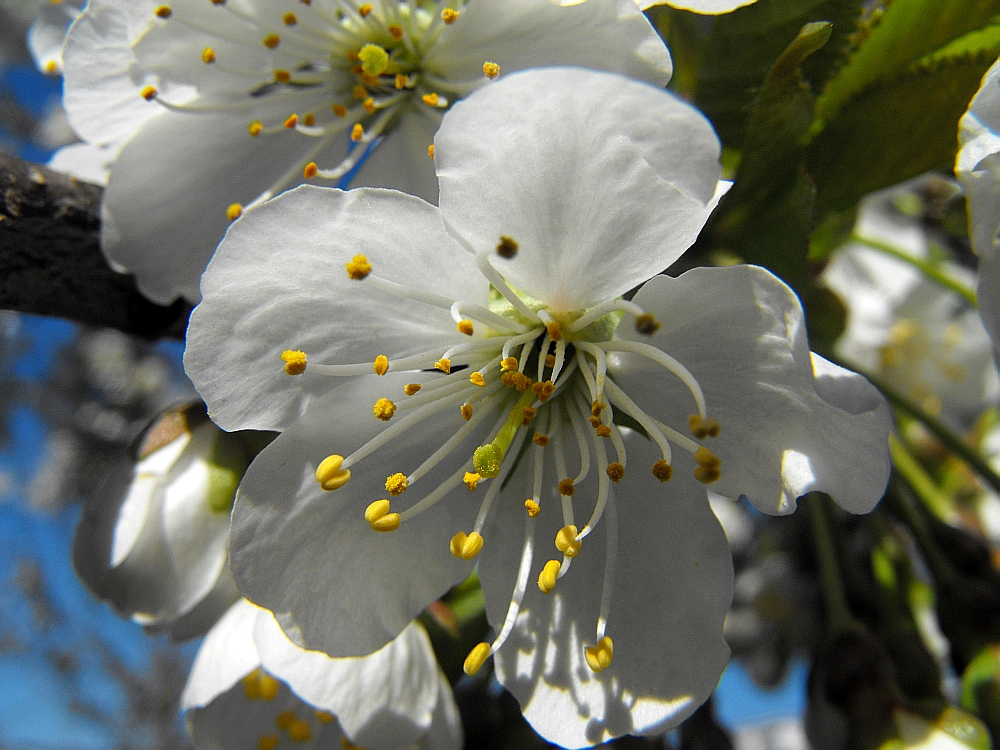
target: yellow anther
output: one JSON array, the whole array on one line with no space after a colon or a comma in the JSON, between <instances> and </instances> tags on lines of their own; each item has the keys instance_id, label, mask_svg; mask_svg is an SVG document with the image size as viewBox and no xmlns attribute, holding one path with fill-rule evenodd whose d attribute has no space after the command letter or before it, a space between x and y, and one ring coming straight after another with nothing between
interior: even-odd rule
<instances>
[{"instance_id":1,"label":"yellow anther","mask_svg":"<svg viewBox=\"0 0 1000 750\"><path fill-rule=\"evenodd\" d=\"M280 41L280 35L271 33L265 36L262 40L264 46L270 49L274 49L279 45Z\"/></svg>"},{"instance_id":2,"label":"yellow anther","mask_svg":"<svg viewBox=\"0 0 1000 750\"><path fill-rule=\"evenodd\" d=\"M439 370L446 374L450 374L451 368L451 360L443 357L434 363L434 367Z\"/></svg>"},{"instance_id":3,"label":"yellow anther","mask_svg":"<svg viewBox=\"0 0 1000 750\"><path fill-rule=\"evenodd\" d=\"M335 718L331 713L326 711L320 710L316 710L314 713L316 719L321 723L328 724L333 722Z\"/></svg>"},{"instance_id":4,"label":"yellow anther","mask_svg":"<svg viewBox=\"0 0 1000 750\"><path fill-rule=\"evenodd\" d=\"M370 527L373 531L385 533L394 531L399 528L401 521L401 516L397 513L388 513L375 521L370 523Z\"/></svg>"},{"instance_id":5,"label":"yellow anther","mask_svg":"<svg viewBox=\"0 0 1000 750\"><path fill-rule=\"evenodd\" d=\"M362 65L362 71L367 74L373 76L379 76L386 72L390 63L390 59L389 55L385 49L378 45L369 43L363 46L358 53L358 58Z\"/></svg>"},{"instance_id":6,"label":"yellow anther","mask_svg":"<svg viewBox=\"0 0 1000 750\"><path fill-rule=\"evenodd\" d=\"M252 121L248 126L248 131L251 136L256 138L260 135L264 128L263 124L259 121Z\"/></svg>"},{"instance_id":7,"label":"yellow anther","mask_svg":"<svg viewBox=\"0 0 1000 750\"><path fill-rule=\"evenodd\" d=\"M694 454L695 461L702 466L712 467L717 468L721 466L721 460L710 450L702 446L697 449Z\"/></svg>"},{"instance_id":8,"label":"yellow anther","mask_svg":"<svg viewBox=\"0 0 1000 750\"><path fill-rule=\"evenodd\" d=\"M709 437L717 437L721 431L721 427L717 420L710 418L702 419L697 415L691 415L689 418L689 426L692 433L699 440Z\"/></svg>"},{"instance_id":9,"label":"yellow anther","mask_svg":"<svg viewBox=\"0 0 1000 750\"><path fill-rule=\"evenodd\" d=\"M513 357L507 357L501 361L500 365L501 369L501 372L507 372L515 370L518 368L518 362L517 358Z\"/></svg>"},{"instance_id":10,"label":"yellow anther","mask_svg":"<svg viewBox=\"0 0 1000 750\"><path fill-rule=\"evenodd\" d=\"M284 121L283 126L287 129L294 129L298 124L298 115L294 113Z\"/></svg>"},{"instance_id":11,"label":"yellow anther","mask_svg":"<svg viewBox=\"0 0 1000 750\"><path fill-rule=\"evenodd\" d=\"M359 6L358 11L359 15L363 18L367 17L372 11L373 7L371 4L366 3Z\"/></svg>"},{"instance_id":12,"label":"yellow anther","mask_svg":"<svg viewBox=\"0 0 1000 750\"><path fill-rule=\"evenodd\" d=\"M662 326L652 314L641 314L635 317L635 330L642 335L653 335Z\"/></svg>"},{"instance_id":13,"label":"yellow anther","mask_svg":"<svg viewBox=\"0 0 1000 750\"><path fill-rule=\"evenodd\" d=\"M350 470L342 468L344 462L344 458L336 453L325 458L318 466L314 477L324 491L333 491L342 487L350 480L351 474Z\"/></svg>"},{"instance_id":14,"label":"yellow anther","mask_svg":"<svg viewBox=\"0 0 1000 750\"><path fill-rule=\"evenodd\" d=\"M548 560L545 564L538 577L537 584L539 589L545 594L549 594L555 587L561 567L561 562L558 560Z\"/></svg>"},{"instance_id":15,"label":"yellow anther","mask_svg":"<svg viewBox=\"0 0 1000 750\"><path fill-rule=\"evenodd\" d=\"M244 687L244 697L248 700L260 700L262 697L260 678L264 673L258 668L241 679Z\"/></svg>"},{"instance_id":16,"label":"yellow anther","mask_svg":"<svg viewBox=\"0 0 1000 750\"><path fill-rule=\"evenodd\" d=\"M56 61L50 60L45 63L44 68L44 72L49 75L57 73L59 70L59 66Z\"/></svg>"},{"instance_id":17,"label":"yellow anther","mask_svg":"<svg viewBox=\"0 0 1000 750\"><path fill-rule=\"evenodd\" d=\"M316 120L314 113L307 113L302 119L303 124L309 127L315 126Z\"/></svg>"},{"instance_id":18,"label":"yellow anther","mask_svg":"<svg viewBox=\"0 0 1000 750\"><path fill-rule=\"evenodd\" d=\"M261 671L259 677L260 699L267 702L274 701L278 694L280 685L277 679Z\"/></svg>"},{"instance_id":19,"label":"yellow anther","mask_svg":"<svg viewBox=\"0 0 1000 750\"><path fill-rule=\"evenodd\" d=\"M348 276L353 280L362 280L371 272L372 267L365 255L358 254L353 257L351 261L345 264Z\"/></svg>"},{"instance_id":20,"label":"yellow anther","mask_svg":"<svg viewBox=\"0 0 1000 750\"><path fill-rule=\"evenodd\" d=\"M474 531L470 535L460 531L453 536L450 542L450 551L454 557L466 560L474 559L478 555L482 548L484 543L484 539L479 533Z\"/></svg>"},{"instance_id":21,"label":"yellow anther","mask_svg":"<svg viewBox=\"0 0 1000 750\"><path fill-rule=\"evenodd\" d=\"M390 510L390 501L387 499L381 499L371 503L366 509L364 516L365 520L370 524L386 516Z\"/></svg>"},{"instance_id":22,"label":"yellow anther","mask_svg":"<svg viewBox=\"0 0 1000 750\"><path fill-rule=\"evenodd\" d=\"M591 415L599 418L601 414L606 406L607 405L603 403L596 400L592 402Z\"/></svg>"},{"instance_id":23,"label":"yellow anther","mask_svg":"<svg viewBox=\"0 0 1000 750\"><path fill-rule=\"evenodd\" d=\"M306 370L307 364L307 356L305 352L298 350L285 350L281 355L281 359L285 362L284 369L288 375L297 375L301 374Z\"/></svg>"},{"instance_id":24,"label":"yellow anther","mask_svg":"<svg viewBox=\"0 0 1000 750\"><path fill-rule=\"evenodd\" d=\"M340 104L334 104L331 109L337 117L342 118L346 116L348 112L347 108Z\"/></svg>"},{"instance_id":25,"label":"yellow anther","mask_svg":"<svg viewBox=\"0 0 1000 750\"><path fill-rule=\"evenodd\" d=\"M719 466L701 465L692 470L694 477L700 482L707 484L717 481L721 476L721 472Z\"/></svg>"},{"instance_id":26,"label":"yellow anther","mask_svg":"<svg viewBox=\"0 0 1000 750\"><path fill-rule=\"evenodd\" d=\"M545 366L550 369L554 368L555 363L556 359L553 354L546 354L544 361Z\"/></svg>"},{"instance_id":27,"label":"yellow anther","mask_svg":"<svg viewBox=\"0 0 1000 750\"><path fill-rule=\"evenodd\" d=\"M147 85L140 91L140 95L147 101L151 101L157 97L158 93L156 88L151 85Z\"/></svg>"},{"instance_id":28,"label":"yellow anther","mask_svg":"<svg viewBox=\"0 0 1000 750\"><path fill-rule=\"evenodd\" d=\"M600 416L590 415L592 416L587 417L587 421L596 429L601 423Z\"/></svg>"},{"instance_id":29,"label":"yellow anther","mask_svg":"<svg viewBox=\"0 0 1000 750\"><path fill-rule=\"evenodd\" d=\"M558 484L558 491L561 496L570 497L574 495L575 489L573 480L570 478L562 479Z\"/></svg>"},{"instance_id":30,"label":"yellow anther","mask_svg":"<svg viewBox=\"0 0 1000 750\"><path fill-rule=\"evenodd\" d=\"M226 1L227 0L211 0L212 4L215 5L224 5Z\"/></svg>"},{"instance_id":31,"label":"yellow anther","mask_svg":"<svg viewBox=\"0 0 1000 750\"><path fill-rule=\"evenodd\" d=\"M276 735L261 735L258 741L258 750L275 750L281 739Z\"/></svg>"},{"instance_id":32,"label":"yellow anther","mask_svg":"<svg viewBox=\"0 0 1000 750\"><path fill-rule=\"evenodd\" d=\"M490 654L490 644L482 642L471 650L464 662L463 669L466 674L470 676L475 675L483 665Z\"/></svg>"},{"instance_id":33,"label":"yellow anther","mask_svg":"<svg viewBox=\"0 0 1000 750\"><path fill-rule=\"evenodd\" d=\"M160 5L154 10L154 14L158 17L164 19L168 18L172 15L172 11L170 7L166 5Z\"/></svg>"},{"instance_id":34,"label":"yellow anther","mask_svg":"<svg viewBox=\"0 0 1000 750\"><path fill-rule=\"evenodd\" d=\"M486 383L485 379L481 373L477 371L475 371L470 374L470 382L474 385L481 387L485 387Z\"/></svg>"},{"instance_id":35,"label":"yellow anther","mask_svg":"<svg viewBox=\"0 0 1000 750\"><path fill-rule=\"evenodd\" d=\"M606 471L609 477L613 482L617 483L621 481L625 474L625 468L620 462L613 462L608 464Z\"/></svg>"},{"instance_id":36,"label":"yellow anther","mask_svg":"<svg viewBox=\"0 0 1000 750\"><path fill-rule=\"evenodd\" d=\"M539 432L535 432L533 436L533 442L537 445L541 447L545 447L549 444L549 439L548 435L543 434Z\"/></svg>"},{"instance_id":37,"label":"yellow anther","mask_svg":"<svg viewBox=\"0 0 1000 750\"><path fill-rule=\"evenodd\" d=\"M350 139L354 142L358 142L362 140L364 136L364 130L363 126L359 123L355 123L353 127L350 135Z\"/></svg>"},{"instance_id":38,"label":"yellow anther","mask_svg":"<svg viewBox=\"0 0 1000 750\"><path fill-rule=\"evenodd\" d=\"M232 203L227 209L226 214L228 221L234 221L242 215L243 207L240 203Z\"/></svg>"},{"instance_id":39,"label":"yellow anther","mask_svg":"<svg viewBox=\"0 0 1000 750\"><path fill-rule=\"evenodd\" d=\"M560 341L563 337L559 323L556 321L552 321L546 324L547 331L549 336L552 341Z\"/></svg>"},{"instance_id":40,"label":"yellow anther","mask_svg":"<svg viewBox=\"0 0 1000 750\"><path fill-rule=\"evenodd\" d=\"M433 143L428 146L428 154L429 158L433 159L434 158L435 150L435 146Z\"/></svg>"},{"instance_id":41,"label":"yellow anther","mask_svg":"<svg viewBox=\"0 0 1000 750\"><path fill-rule=\"evenodd\" d=\"M308 742L311 738L311 730L309 724L297 718L289 727L288 731L290 739L295 742Z\"/></svg>"},{"instance_id":42,"label":"yellow anther","mask_svg":"<svg viewBox=\"0 0 1000 750\"><path fill-rule=\"evenodd\" d=\"M495 79L499 75L500 71L499 65L488 61L483 64L483 74L490 79Z\"/></svg>"},{"instance_id":43,"label":"yellow anther","mask_svg":"<svg viewBox=\"0 0 1000 750\"><path fill-rule=\"evenodd\" d=\"M366 750L362 746L355 745L348 740L346 736L342 736L340 742L343 750Z\"/></svg>"},{"instance_id":44,"label":"yellow anther","mask_svg":"<svg viewBox=\"0 0 1000 750\"><path fill-rule=\"evenodd\" d=\"M429 106L433 107L437 106L439 101L439 97L437 93L430 93L422 96L422 101Z\"/></svg>"},{"instance_id":45,"label":"yellow anther","mask_svg":"<svg viewBox=\"0 0 1000 750\"><path fill-rule=\"evenodd\" d=\"M568 558L573 558L577 556L582 546L582 540L577 540L578 530L575 525L570 524L564 527L557 532L555 539L555 547Z\"/></svg>"},{"instance_id":46,"label":"yellow anther","mask_svg":"<svg viewBox=\"0 0 1000 750\"><path fill-rule=\"evenodd\" d=\"M210 47L205 47L202 52L201 57L204 63L209 64L215 62L216 58L216 54L214 50Z\"/></svg>"},{"instance_id":47,"label":"yellow anther","mask_svg":"<svg viewBox=\"0 0 1000 750\"><path fill-rule=\"evenodd\" d=\"M479 481L483 478L480 474L472 472L465 472L463 480L470 492L471 491L475 490Z\"/></svg>"},{"instance_id":48,"label":"yellow anther","mask_svg":"<svg viewBox=\"0 0 1000 750\"><path fill-rule=\"evenodd\" d=\"M277 715L275 722L278 728L287 731L291 726L293 722L297 720L294 711L288 710Z\"/></svg>"},{"instance_id":49,"label":"yellow anther","mask_svg":"<svg viewBox=\"0 0 1000 750\"><path fill-rule=\"evenodd\" d=\"M378 355L375 359L373 365L374 373L380 376L384 376L389 370L389 359L384 355Z\"/></svg>"},{"instance_id":50,"label":"yellow anther","mask_svg":"<svg viewBox=\"0 0 1000 750\"><path fill-rule=\"evenodd\" d=\"M516 256L519 248L517 241L510 237L505 235L501 235L500 240L496 248L496 251L498 255L506 259L510 259Z\"/></svg>"},{"instance_id":51,"label":"yellow anther","mask_svg":"<svg viewBox=\"0 0 1000 750\"><path fill-rule=\"evenodd\" d=\"M664 482L668 481L672 476L673 470L669 463L665 459L660 459L653 464L652 471L653 474L659 481Z\"/></svg>"},{"instance_id":52,"label":"yellow anther","mask_svg":"<svg viewBox=\"0 0 1000 750\"><path fill-rule=\"evenodd\" d=\"M410 81L409 77L401 73L397 73L395 77L395 87L397 90L401 90L407 86Z\"/></svg>"},{"instance_id":53,"label":"yellow anther","mask_svg":"<svg viewBox=\"0 0 1000 750\"><path fill-rule=\"evenodd\" d=\"M536 395L542 403L546 403L555 391L556 385L550 380L547 381L536 383L532 386L532 392Z\"/></svg>"},{"instance_id":54,"label":"yellow anther","mask_svg":"<svg viewBox=\"0 0 1000 750\"><path fill-rule=\"evenodd\" d=\"M521 392L528 390L532 384L531 378L520 372L514 371L506 372L501 375L501 380L503 384L510 388L514 388Z\"/></svg>"},{"instance_id":55,"label":"yellow anther","mask_svg":"<svg viewBox=\"0 0 1000 750\"><path fill-rule=\"evenodd\" d=\"M537 517L540 513L540 506L534 499L530 498L525 501L524 504L529 517L533 518Z\"/></svg>"},{"instance_id":56,"label":"yellow anther","mask_svg":"<svg viewBox=\"0 0 1000 750\"><path fill-rule=\"evenodd\" d=\"M290 12L286 12L282 17L283 22L287 26L293 26L297 24L297 18L294 13Z\"/></svg>"},{"instance_id":57,"label":"yellow anther","mask_svg":"<svg viewBox=\"0 0 1000 750\"><path fill-rule=\"evenodd\" d=\"M472 321L467 319L463 319L456 324L456 329L461 333L465 335L472 336L474 332L474 326Z\"/></svg>"},{"instance_id":58,"label":"yellow anther","mask_svg":"<svg viewBox=\"0 0 1000 750\"><path fill-rule=\"evenodd\" d=\"M396 41L400 41L403 37L403 29L401 25L393 24L386 27L392 37Z\"/></svg>"},{"instance_id":59,"label":"yellow anther","mask_svg":"<svg viewBox=\"0 0 1000 750\"><path fill-rule=\"evenodd\" d=\"M391 475L386 479L385 488L392 496L397 496L405 492L408 487L408 478L403 474L398 472Z\"/></svg>"},{"instance_id":60,"label":"yellow anther","mask_svg":"<svg viewBox=\"0 0 1000 750\"><path fill-rule=\"evenodd\" d=\"M444 23L449 25L454 23L459 16L459 11L451 8L444 8L441 13L441 18Z\"/></svg>"},{"instance_id":61,"label":"yellow anther","mask_svg":"<svg viewBox=\"0 0 1000 750\"><path fill-rule=\"evenodd\" d=\"M363 86L359 84L354 87L352 91L352 97L360 101L368 97L368 90Z\"/></svg>"},{"instance_id":62,"label":"yellow anther","mask_svg":"<svg viewBox=\"0 0 1000 750\"><path fill-rule=\"evenodd\" d=\"M309 162L305 167L303 171L303 175L305 179L311 179L317 175L318 171L318 165L314 162Z\"/></svg>"},{"instance_id":63,"label":"yellow anther","mask_svg":"<svg viewBox=\"0 0 1000 750\"><path fill-rule=\"evenodd\" d=\"M384 397L377 400L373 407L373 413L376 418L382 421L389 421L394 415L396 411L396 407L395 403Z\"/></svg>"},{"instance_id":64,"label":"yellow anther","mask_svg":"<svg viewBox=\"0 0 1000 750\"><path fill-rule=\"evenodd\" d=\"M613 658L613 644L610 637L604 636L600 640L596 646L585 647L585 658L589 667L596 673L600 673L611 665Z\"/></svg>"},{"instance_id":65,"label":"yellow anther","mask_svg":"<svg viewBox=\"0 0 1000 750\"><path fill-rule=\"evenodd\" d=\"M522 407L522 419L521 424L526 427L530 425L532 421L538 412L537 408L526 406Z\"/></svg>"},{"instance_id":66,"label":"yellow anther","mask_svg":"<svg viewBox=\"0 0 1000 750\"><path fill-rule=\"evenodd\" d=\"M414 395L421 390L422 386L423 385L419 384L411 383L404 386L404 391L405 395L410 396Z\"/></svg>"},{"instance_id":67,"label":"yellow anther","mask_svg":"<svg viewBox=\"0 0 1000 750\"><path fill-rule=\"evenodd\" d=\"M473 405L464 402L460 408L461 415L466 421L470 420L473 414Z\"/></svg>"},{"instance_id":68,"label":"yellow anther","mask_svg":"<svg viewBox=\"0 0 1000 750\"><path fill-rule=\"evenodd\" d=\"M289 83L291 78L291 72L285 69L275 69L273 75L276 82L285 84Z\"/></svg>"},{"instance_id":69,"label":"yellow anther","mask_svg":"<svg viewBox=\"0 0 1000 750\"><path fill-rule=\"evenodd\" d=\"M611 430L609 426L601 424L595 427L595 432L598 437L605 438L610 438L611 434Z\"/></svg>"},{"instance_id":70,"label":"yellow anther","mask_svg":"<svg viewBox=\"0 0 1000 750\"><path fill-rule=\"evenodd\" d=\"M376 110L376 105L374 100L372 97L368 97L362 102L362 106L368 114L373 114Z\"/></svg>"}]
</instances>

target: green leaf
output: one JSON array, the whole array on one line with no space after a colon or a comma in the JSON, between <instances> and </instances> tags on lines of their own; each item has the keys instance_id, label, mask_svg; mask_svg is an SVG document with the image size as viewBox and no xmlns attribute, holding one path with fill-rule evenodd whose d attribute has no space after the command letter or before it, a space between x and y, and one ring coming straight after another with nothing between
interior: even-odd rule
<instances>
[{"instance_id":1,"label":"green leaf","mask_svg":"<svg viewBox=\"0 0 1000 750\"><path fill-rule=\"evenodd\" d=\"M988 26L971 32L950 42L945 46L920 60L920 65L932 65L958 57L983 55L994 56L1000 54L1000 23L995 22Z\"/></svg>"},{"instance_id":2,"label":"green leaf","mask_svg":"<svg viewBox=\"0 0 1000 750\"><path fill-rule=\"evenodd\" d=\"M991 53L977 56L954 58L916 67L873 83L850 99L809 146L808 170L816 184L820 205L827 210L838 210L849 207L867 193L887 187L933 169L951 171L957 149L958 122L978 88L982 77L996 57Z\"/></svg>"},{"instance_id":3,"label":"green leaf","mask_svg":"<svg viewBox=\"0 0 1000 750\"><path fill-rule=\"evenodd\" d=\"M717 247L730 250L749 262L767 266L802 293L810 284L807 262L808 239L812 226L813 189L804 173L804 149L802 143L812 121L814 100L800 73L803 62L829 40L832 30L830 23L811 23L805 25L771 68L756 99L748 125L743 158L733 187L713 216L707 231Z\"/></svg>"},{"instance_id":4,"label":"green leaf","mask_svg":"<svg viewBox=\"0 0 1000 750\"><path fill-rule=\"evenodd\" d=\"M817 130L821 129L855 95L865 90L879 80L893 80L905 72L910 65L955 40L986 25L1000 13L1000 0L892 0L879 21L873 25L862 43L833 79L817 102Z\"/></svg>"},{"instance_id":5,"label":"green leaf","mask_svg":"<svg viewBox=\"0 0 1000 750\"><path fill-rule=\"evenodd\" d=\"M731 147L742 147L754 100L771 68L807 22L826 21L833 23L832 37L824 49L817 52L802 67L804 80L818 91L842 60L848 40L861 16L861 3L856 0L766 0L714 18L704 44L694 101L713 122L724 144Z\"/></svg>"}]
</instances>

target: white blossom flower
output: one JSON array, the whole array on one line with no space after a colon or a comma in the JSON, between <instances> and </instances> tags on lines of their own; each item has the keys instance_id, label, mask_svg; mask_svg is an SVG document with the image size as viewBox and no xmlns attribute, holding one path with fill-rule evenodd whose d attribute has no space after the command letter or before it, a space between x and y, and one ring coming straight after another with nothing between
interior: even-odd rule
<instances>
[{"instance_id":1,"label":"white blossom flower","mask_svg":"<svg viewBox=\"0 0 1000 750\"><path fill-rule=\"evenodd\" d=\"M453 103L500 74L542 65L567 64L614 71L665 86L672 70L668 50L632 0L596 0L577 7L558 7L545 0L311 0L175 0L164 5L148 0L93 0L72 28L66 43L65 106L78 135L94 146L125 143L113 165L103 205L102 246L111 263L135 273L141 291L156 302L167 303L179 295L198 300L198 279L230 220L246 206L310 179L335 184L351 175L375 140L382 139L352 179L353 184L397 188L434 202L438 192L428 148L443 114Z\"/></svg>"},{"instance_id":2,"label":"white blossom flower","mask_svg":"<svg viewBox=\"0 0 1000 750\"><path fill-rule=\"evenodd\" d=\"M449 684L439 668L425 630L414 622L382 649L366 657L333 659L322 653L300 649L287 638L270 612L241 599L225 614L205 638L196 658L181 700L190 736L197 750L276 750L280 748L344 748L363 747L367 750L398 750L421 747L430 750L460 750L462 743L459 717Z\"/></svg>"},{"instance_id":3,"label":"white blossom flower","mask_svg":"<svg viewBox=\"0 0 1000 750\"><path fill-rule=\"evenodd\" d=\"M228 568L229 515L236 488L252 456L240 436L224 433L208 420L203 404L170 409L157 419L141 441L136 463L127 462L112 472L88 506L75 534L73 556L77 572L96 597L106 600L119 612L154 632L169 630L173 638L184 639L205 633L239 596Z\"/></svg>"},{"instance_id":4,"label":"white blossom flower","mask_svg":"<svg viewBox=\"0 0 1000 750\"><path fill-rule=\"evenodd\" d=\"M956 429L966 429L982 410L997 400L998 382L988 337L975 310L956 293L929 278L915 266L876 247L880 245L920 261L930 261L932 241L919 210L907 213L899 208L900 203L919 202L919 193L936 190L958 192L954 184L928 175L870 195L862 202L854 233L860 239L839 250L824 271L823 281L845 301L848 313L846 329L836 345L837 355L853 366L878 377L935 416L939 416ZM940 272L972 288L974 273L952 262L939 263Z\"/></svg>"},{"instance_id":5,"label":"white blossom flower","mask_svg":"<svg viewBox=\"0 0 1000 750\"><path fill-rule=\"evenodd\" d=\"M972 246L980 258L979 276L977 294L980 315L997 351L1000 340L1000 255L998 233L1000 229L1000 59L985 74L980 88L970 103L969 110L961 117L959 125L959 150L954 171L966 194L969 215Z\"/></svg>"},{"instance_id":6,"label":"white blossom flower","mask_svg":"<svg viewBox=\"0 0 1000 750\"><path fill-rule=\"evenodd\" d=\"M757 0L635 0L641 9L646 9L654 6L665 5L706 15L718 15L728 13L739 8L753 4Z\"/></svg>"},{"instance_id":7,"label":"white blossom flower","mask_svg":"<svg viewBox=\"0 0 1000 750\"><path fill-rule=\"evenodd\" d=\"M670 94L612 74L554 67L518 73L474 94L447 113L434 141L441 209L408 195L368 188L348 192L305 186L255 208L232 226L202 281L203 300L191 318L185 367L222 427L283 430L249 468L234 507L232 565L241 592L274 612L296 642L340 656L366 653L390 640L424 607L469 574L476 559L495 639L474 649L465 665L471 673L495 653L497 674L543 737L567 747L589 746L617 735L658 733L682 721L711 693L727 660L721 625L731 597L732 569L726 539L708 504L704 482L728 497L746 496L767 513L791 513L799 494L823 488L854 512L872 508L887 482L888 407L865 380L809 354L799 301L787 286L761 268L695 269L676 279L657 275L692 243L721 194L718 140L706 119ZM631 302L621 295L643 283Z\"/></svg>"}]
</instances>

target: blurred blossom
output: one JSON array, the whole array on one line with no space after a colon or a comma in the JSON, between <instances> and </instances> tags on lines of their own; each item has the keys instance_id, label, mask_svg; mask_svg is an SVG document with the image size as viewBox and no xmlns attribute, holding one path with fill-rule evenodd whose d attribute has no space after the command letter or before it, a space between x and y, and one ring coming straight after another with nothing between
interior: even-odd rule
<instances>
[{"instance_id":1,"label":"blurred blossom","mask_svg":"<svg viewBox=\"0 0 1000 750\"><path fill-rule=\"evenodd\" d=\"M478 0L472 3L323 0L303 2L178 0L165 6L149 0L92 0L67 37L64 105L75 130L99 156L77 147L56 159L59 167L92 180L96 165L115 155L103 206L102 246L111 263L133 272L144 295L163 304L182 296L196 302L200 275L229 222L244 208L308 180L393 187L436 201L437 186L428 149L445 110L498 75L539 65L572 64L624 73L663 86L673 70L667 49L632 0L592 0L579 6L559 7L545 0Z\"/></svg>"},{"instance_id":2,"label":"blurred blossom","mask_svg":"<svg viewBox=\"0 0 1000 750\"><path fill-rule=\"evenodd\" d=\"M1000 337L1000 251L998 247L998 231L1000 227L1000 60L986 72L979 89L959 123L959 151L954 170L968 197L969 231L973 249L980 257L978 291L979 311L996 347Z\"/></svg>"},{"instance_id":3,"label":"blurred blossom","mask_svg":"<svg viewBox=\"0 0 1000 750\"><path fill-rule=\"evenodd\" d=\"M415 622L379 651L364 657L333 659L320 652L303 650L289 640L272 614L242 599L233 605L207 635L194 662L182 699L189 733L197 750L271 750L281 747L320 748L364 748L368 750L402 750L409 747L430 750L459 750L462 746L461 726L449 683L438 667L427 633Z\"/></svg>"},{"instance_id":4,"label":"blurred blossom","mask_svg":"<svg viewBox=\"0 0 1000 750\"><path fill-rule=\"evenodd\" d=\"M108 601L118 612L137 621L151 631L169 630L174 638L183 639L204 633L238 597L227 564L229 512L238 482L257 448L246 435L224 433L209 421L202 404L173 408L159 417L140 440L135 464L123 463L113 469L102 486L89 501L74 540L74 564L78 573L95 595Z\"/></svg>"},{"instance_id":5,"label":"blurred blossom","mask_svg":"<svg viewBox=\"0 0 1000 750\"><path fill-rule=\"evenodd\" d=\"M855 239L837 252L823 273L823 280L848 306L847 326L834 351L848 363L883 380L932 415L940 417L953 428L965 430L984 408L997 402L998 382L988 337L974 308L957 294L925 275L920 269L877 248L880 244L909 257L934 264L944 274L971 289L975 279L971 271L943 257L942 237L926 224L922 200L932 203L950 200L958 193L954 184L934 176L926 176L868 196L861 204L854 231Z\"/></svg>"},{"instance_id":6,"label":"blurred blossom","mask_svg":"<svg viewBox=\"0 0 1000 750\"><path fill-rule=\"evenodd\" d=\"M203 278L204 300L191 317L185 365L219 423L229 429L257 427L284 431L248 470L233 516L233 571L244 595L281 613L282 625L299 643L340 656L368 653L396 635L425 606L468 575L477 556L488 616L499 635L473 649L465 665L470 675L495 653L497 674L543 737L573 748L627 733L651 735L680 723L714 690L727 654L720 627L732 584L728 550L706 498L706 483L726 498L745 496L766 513L791 513L800 494L823 487L856 513L872 509L887 480L888 406L864 379L810 354L797 298L781 281L760 267L699 268L677 278L655 275L690 246L721 194L718 139L702 115L666 92L610 74L563 67L518 73L474 94L448 112L434 142L442 208L388 190L331 191L306 186L251 210L231 228ZM535 540L552 540L559 557L540 562ZM481 483L482 502L467 501ZM631 302L619 297L640 284Z\"/></svg>"}]
</instances>

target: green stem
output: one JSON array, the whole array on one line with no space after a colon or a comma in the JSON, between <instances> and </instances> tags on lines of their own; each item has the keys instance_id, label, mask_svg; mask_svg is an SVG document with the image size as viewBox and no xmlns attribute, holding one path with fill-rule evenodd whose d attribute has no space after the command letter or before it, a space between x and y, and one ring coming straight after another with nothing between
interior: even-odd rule
<instances>
[{"instance_id":1,"label":"green stem","mask_svg":"<svg viewBox=\"0 0 1000 750\"><path fill-rule=\"evenodd\" d=\"M894 406L918 420L956 455L964 461L984 480L996 491L1000 493L1000 476L992 468L983 457L940 421L877 377L866 373L865 375L889 400Z\"/></svg>"},{"instance_id":2,"label":"green stem","mask_svg":"<svg viewBox=\"0 0 1000 750\"><path fill-rule=\"evenodd\" d=\"M831 533L830 519L827 514L827 505L829 498L821 493L812 493L804 499L811 523L827 614L828 637L849 630L855 629L860 626L850 613L840 575L840 568Z\"/></svg>"},{"instance_id":3,"label":"green stem","mask_svg":"<svg viewBox=\"0 0 1000 750\"><path fill-rule=\"evenodd\" d=\"M950 277L936 266L924 260L916 258L891 245L856 234L851 234L851 240L860 243L898 259L918 269L926 276L940 285L960 295L974 307L978 306L976 292Z\"/></svg>"},{"instance_id":4,"label":"green stem","mask_svg":"<svg viewBox=\"0 0 1000 750\"><path fill-rule=\"evenodd\" d=\"M955 516L954 510L949 500L941 491L933 479L919 463L905 444L896 434L892 433L889 437L889 444L894 466L928 509L946 523L950 522Z\"/></svg>"},{"instance_id":5,"label":"green stem","mask_svg":"<svg viewBox=\"0 0 1000 750\"><path fill-rule=\"evenodd\" d=\"M897 484L898 480L895 476L891 481L887 497L892 507L902 518L912 531L917 542L925 556L928 564L935 579L939 585L952 580L954 576L954 571L951 565L941 552L934 540L926 521L913 501L912 497ZM907 485L916 491L912 485Z\"/></svg>"}]
</instances>

